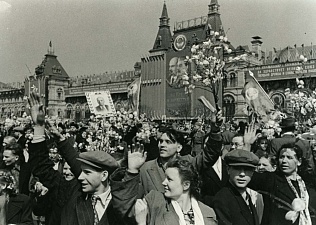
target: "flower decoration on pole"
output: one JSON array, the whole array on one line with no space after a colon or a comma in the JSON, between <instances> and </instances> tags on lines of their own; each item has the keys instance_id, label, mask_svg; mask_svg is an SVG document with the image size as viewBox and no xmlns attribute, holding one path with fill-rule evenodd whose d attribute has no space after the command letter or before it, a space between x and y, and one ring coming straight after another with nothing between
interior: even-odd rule
<instances>
[{"instance_id":1,"label":"flower decoration on pole","mask_svg":"<svg viewBox=\"0 0 316 225\"><path fill-rule=\"evenodd\" d=\"M292 106L294 116L301 122L305 122L310 119L315 117L316 113L316 90L313 90L309 89L309 83L305 84L306 80L305 79L305 83L303 79L304 77L304 72L305 72L303 67L306 62L307 62L307 58L302 55L301 54L299 58L301 62L301 65L296 67L294 72L298 74L298 76L296 79L297 91L296 89L293 93L289 88L285 89L285 94L288 99L290 99L290 101L293 107Z\"/></svg>"},{"instance_id":2,"label":"flower decoration on pole","mask_svg":"<svg viewBox=\"0 0 316 225\"><path fill-rule=\"evenodd\" d=\"M209 29L207 31L207 36L206 41L202 42L196 42L191 48L191 55L186 57L186 62L188 66L188 73L183 75L180 79L185 89L185 92L188 94L192 93L193 89L198 87L204 89L203 86L209 88L208 90L213 93L216 106L217 109L219 109L218 102L219 101L218 92L220 88L219 86L223 77L223 69L225 65L224 58L224 52L231 53L232 51L229 47L229 43L227 37L220 35L219 32L214 32L209 25Z\"/></svg>"}]
</instances>

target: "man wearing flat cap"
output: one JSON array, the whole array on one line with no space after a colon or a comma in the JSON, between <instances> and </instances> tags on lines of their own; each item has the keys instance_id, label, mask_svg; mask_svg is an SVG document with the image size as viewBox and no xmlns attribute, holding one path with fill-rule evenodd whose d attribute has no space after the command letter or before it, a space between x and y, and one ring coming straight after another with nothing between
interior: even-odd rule
<instances>
[{"instance_id":1,"label":"man wearing flat cap","mask_svg":"<svg viewBox=\"0 0 316 225\"><path fill-rule=\"evenodd\" d=\"M244 150L237 149L227 153L224 159L226 163L229 176L229 182L227 182L227 185L216 194L214 200L214 209L218 217L218 224L220 225L224 224L239 225L243 225L247 224L252 225L258 225L259 223L258 216L255 208L247 191L248 184L251 180L252 176L259 161L259 159L256 155L251 152Z\"/></svg>"},{"instance_id":2,"label":"man wearing flat cap","mask_svg":"<svg viewBox=\"0 0 316 225\"><path fill-rule=\"evenodd\" d=\"M34 129L34 137L32 143L29 147L30 155L30 162L33 168L34 176L37 176L52 193L51 202L58 206L51 212L50 221L46 224L57 225L55 224L68 225L115 225L124 224L116 214L111 203L112 199L109 181L109 175L119 166L114 158L104 151L91 151L78 154L71 143L61 135L53 124L49 124L51 132L58 142L57 147L64 158L71 168L72 172L77 179L73 179L70 183L66 181L59 172L53 170L52 164L49 160L47 147L45 142L44 131L44 127L37 122L37 117L36 113L32 113L32 118L36 125ZM29 99L31 110L36 108L40 103L34 96L34 92Z\"/></svg>"}]
</instances>

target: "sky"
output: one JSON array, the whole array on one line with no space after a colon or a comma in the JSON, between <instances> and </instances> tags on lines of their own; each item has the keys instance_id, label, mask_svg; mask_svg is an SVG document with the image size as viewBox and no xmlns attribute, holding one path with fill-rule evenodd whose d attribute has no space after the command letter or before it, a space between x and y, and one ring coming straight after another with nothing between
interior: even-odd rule
<instances>
[{"instance_id":1,"label":"sky","mask_svg":"<svg viewBox=\"0 0 316 225\"><path fill-rule=\"evenodd\" d=\"M51 40L57 58L70 77L108 72L132 70L135 63L148 53L153 46L157 33L164 0L0 0L0 81L5 83L23 81L25 77L34 74L35 67L40 64ZM268 50L284 48L287 46L316 44L316 0L218 0L220 7L221 19L229 40L235 47L241 45L250 45L251 37L256 36L261 36L263 40L262 48ZM207 15L209 0L166 0L169 19L172 32L174 23Z\"/></svg>"}]
</instances>

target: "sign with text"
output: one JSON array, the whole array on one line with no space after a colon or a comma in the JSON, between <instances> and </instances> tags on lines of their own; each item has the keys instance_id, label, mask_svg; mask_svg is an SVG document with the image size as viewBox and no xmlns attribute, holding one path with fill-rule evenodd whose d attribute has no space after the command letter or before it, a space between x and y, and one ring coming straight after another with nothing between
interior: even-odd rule
<instances>
[{"instance_id":1,"label":"sign with text","mask_svg":"<svg viewBox=\"0 0 316 225\"><path fill-rule=\"evenodd\" d=\"M301 66L301 62L290 62L292 63L288 63L258 66L250 68L250 69L253 73L255 78L259 81L277 80L282 79L286 79L295 78L298 76L298 72L294 72L298 69L296 68ZM311 76L312 77L316 77L316 60L315 60L304 63L302 66L304 71L302 71L305 75L307 77Z\"/></svg>"}]
</instances>

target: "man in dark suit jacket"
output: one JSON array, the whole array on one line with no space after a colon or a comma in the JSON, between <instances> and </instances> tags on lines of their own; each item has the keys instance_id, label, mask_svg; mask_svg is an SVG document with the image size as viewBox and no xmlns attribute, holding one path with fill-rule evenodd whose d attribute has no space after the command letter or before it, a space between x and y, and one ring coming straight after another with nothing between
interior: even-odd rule
<instances>
[{"instance_id":1,"label":"man in dark suit jacket","mask_svg":"<svg viewBox=\"0 0 316 225\"><path fill-rule=\"evenodd\" d=\"M81 184L80 188L70 191L63 186L64 182L63 176L57 171L53 170L53 163L49 159L47 145L45 139L45 128L43 116L44 112L38 110L40 105L39 98L36 93L31 93L29 101L32 113L32 120L36 125L34 128L34 136L32 142L29 146L30 157L29 161L33 169L33 174L39 178L49 190L56 190L64 194L61 199L57 198L55 203L59 204L61 211L59 221L55 221L50 224L73 225L90 225L94 224L103 225L116 225L123 224L116 215L112 207L111 201L112 199L110 186L108 180L109 175L114 171L118 165L114 158L104 151L95 151L80 153L80 155L66 139L60 134L55 126L50 125L50 132L55 136L58 143L58 148L61 154L69 165L74 175L77 179L77 184Z\"/></svg>"},{"instance_id":2,"label":"man in dark suit jacket","mask_svg":"<svg viewBox=\"0 0 316 225\"><path fill-rule=\"evenodd\" d=\"M249 194L246 190L247 186L250 181L256 167L259 161L258 157L249 151L236 149L226 154L225 161L228 166L229 181L226 186L217 193L214 198L214 209L216 213L218 220L218 225L259 225L259 221L257 213L255 208L252 202Z\"/></svg>"},{"instance_id":3,"label":"man in dark suit jacket","mask_svg":"<svg viewBox=\"0 0 316 225\"><path fill-rule=\"evenodd\" d=\"M70 144L69 142L61 137L58 146L61 154L70 166L73 173L77 179L77 183L81 183L81 189L73 189L72 193L62 187L64 182L61 174L52 168L52 163L48 157L48 152L45 141L30 144L30 162L34 168L34 175L40 178L46 186L52 189L62 189L70 195L68 196L62 193L63 199L56 198L56 203L63 202L61 206L61 213L60 217L61 221L56 221L50 224L92 225L96 219L99 221L98 225L111 225L122 224L115 215L116 215L112 208L111 201L110 187L108 181L109 175L118 165L114 158L105 152L99 151L86 152L78 154ZM96 201L96 205L93 207L93 199L91 196L99 197L101 201ZM102 210L100 214L98 208ZM95 207L96 211L92 208Z\"/></svg>"}]
</instances>

